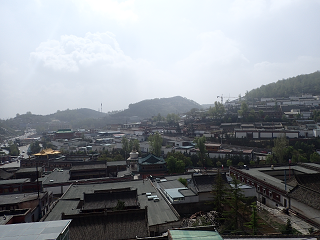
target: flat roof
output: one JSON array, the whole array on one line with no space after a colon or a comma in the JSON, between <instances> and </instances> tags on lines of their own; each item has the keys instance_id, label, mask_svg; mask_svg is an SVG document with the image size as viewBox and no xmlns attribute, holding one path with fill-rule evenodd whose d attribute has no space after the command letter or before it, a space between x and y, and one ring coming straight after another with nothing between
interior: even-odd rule
<instances>
[{"instance_id":1,"label":"flat roof","mask_svg":"<svg viewBox=\"0 0 320 240\"><path fill-rule=\"evenodd\" d=\"M60 220L58 221L38 222L26 223L16 224L0 225L0 240L6 240L10 239L19 240L32 240L36 239L38 240L53 239L57 239L65 230L70 224L71 220Z\"/></svg>"},{"instance_id":2,"label":"flat roof","mask_svg":"<svg viewBox=\"0 0 320 240\"><path fill-rule=\"evenodd\" d=\"M185 188L185 187L180 181L176 180L170 180L172 181L167 181L158 183L161 187L163 189L172 189L181 188Z\"/></svg>"},{"instance_id":3,"label":"flat roof","mask_svg":"<svg viewBox=\"0 0 320 240\"><path fill-rule=\"evenodd\" d=\"M21 168L17 171L15 172L18 173L30 173L37 172L37 168L36 167L32 167L30 168ZM38 171L42 171L42 167L38 167Z\"/></svg>"},{"instance_id":4,"label":"flat roof","mask_svg":"<svg viewBox=\"0 0 320 240\"><path fill-rule=\"evenodd\" d=\"M140 204L140 209L144 209L146 205L148 208L148 221L150 226L161 224L168 222L178 221L179 219L167 203L163 198L159 191L153 186L149 180L136 180L134 181L113 182L109 183L101 183L72 185L59 202L60 203L59 207L58 204L49 214L45 221L48 221L48 219L53 219L57 220L58 219L49 215L53 214L61 220L61 213L63 209L67 209L65 200L74 200L78 199L77 202L84 199L83 193L93 193L98 190L116 189L123 188L136 188L137 190L138 200ZM153 195L157 195L160 201L156 202L152 201L149 201L145 193L150 193Z\"/></svg>"},{"instance_id":5,"label":"flat roof","mask_svg":"<svg viewBox=\"0 0 320 240\"><path fill-rule=\"evenodd\" d=\"M80 199L69 199L67 200L63 199L59 199L59 200L55 206L50 212L45 219L45 221L49 221L60 220L61 218L61 214L64 213L67 215L69 215L76 214L80 212L80 209L77 209L78 206L80 202Z\"/></svg>"},{"instance_id":6,"label":"flat roof","mask_svg":"<svg viewBox=\"0 0 320 240\"><path fill-rule=\"evenodd\" d=\"M64 170L62 171L56 170L54 171L42 178L42 183L45 184L49 184L64 183L69 181L70 177L69 170Z\"/></svg>"},{"instance_id":7,"label":"flat roof","mask_svg":"<svg viewBox=\"0 0 320 240\"><path fill-rule=\"evenodd\" d=\"M29 201L34 200L38 198L38 194L37 192L33 192L31 193L21 193L5 194L1 195L0 200L0 205L3 205L14 204ZM40 193L40 198L42 198L45 193Z\"/></svg>"},{"instance_id":8,"label":"flat roof","mask_svg":"<svg viewBox=\"0 0 320 240\"><path fill-rule=\"evenodd\" d=\"M0 185L4 185L13 184L21 183L30 182L30 179L28 178L23 178L21 179L12 179L4 180L0 180Z\"/></svg>"},{"instance_id":9,"label":"flat roof","mask_svg":"<svg viewBox=\"0 0 320 240\"><path fill-rule=\"evenodd\" d=\"M174 199L177 198L182 198L185 196L178 190L187 190L189 189L185 187L183 188L178 188L166 189L164 190L170 197Z\"/></svg>"},{"instance_id":10,"label":"flat roof","mask_svg":"<svg viewBox=\"0 0 320 240\"><path fill-rule=\"evenodd\" d=\"M167 176L164 178L168 180L166 181L177 180L180 178L185 179L190 179L192 178L192 174L184 174L182 175L177 175Z\"/></svg>"},{"instance_id":11,"label":"flat roof","mask_svg":"<svg viewBox=\"0 0 320 240\"><path fill-rule=\"evenodd\" d=\"M123 165L127 165L126 162L127 161L110 161L112 162L107 162L107 166L112 166Z\"/></svg>"}]
</instances>

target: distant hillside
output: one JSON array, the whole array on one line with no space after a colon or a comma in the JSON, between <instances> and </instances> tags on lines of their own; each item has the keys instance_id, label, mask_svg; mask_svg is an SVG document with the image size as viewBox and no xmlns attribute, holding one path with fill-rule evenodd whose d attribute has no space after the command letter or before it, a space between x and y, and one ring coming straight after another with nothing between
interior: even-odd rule
<instances>
[{"instance_id":1,"label":"distant hillside","mask_svg":"<svg viewBox=\"0 0 320 240\"><path fill-rule=\"evenodd\" d=\"M91 109L85 108L81 108L79 109L69 110L69 109L62 111L57 111L56 113L48 115L47 116L52 119L56 119L65 122L70 122L82 120L91 119L96 119L101 118L106 116L106 113L102 113Z\"/></svg>"},{"instance_id":2,"label":"distant hillside","mask_svg":"<svg viewBox=\"0 0 320 240\"><path fill-rule=\"evenodd\" d=\"M133 104L129 104L129 108L125 110L114 115L117 117L126 117L137 116L140 118L149 118L155 116L159 113L163 116L167 116L167 114L176 113L176 114L188 112L193 108L201 108L201 105L192 100L187 99L180 96L168 98L159 98L148 100L144 100L140 102Z\"/></svg>"},{"instance_id":3,"label":"distant hillside","mask_svg":"<svg viewBox=\"0 0 320 240\"><path fill-rule=\"evenodd\" d=\"M300 96L304 94L320 95L320 70L311 74L300 75L295 77L277 81L276 83L272 83L267 85L263 85L259 88L253 89L247 93L246 97L250 99L255 98L268 97L266 98L273 97L279 97Z\"/></svg>"}]
</instances>

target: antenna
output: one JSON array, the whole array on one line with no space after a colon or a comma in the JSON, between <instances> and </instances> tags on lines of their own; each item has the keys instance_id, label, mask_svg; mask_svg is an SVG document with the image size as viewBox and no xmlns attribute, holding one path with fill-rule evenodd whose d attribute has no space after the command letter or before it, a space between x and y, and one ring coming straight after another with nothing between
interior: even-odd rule
<instances>
[{"instance_id":1,"label":"antenna","mask_svg":"<svg viewBox=\"0 0 320 240\"><path fill-rule=\"evenodd\" d=\"M101 104L101 114L102 112L102 102Z\"/></svg>"}]
</instances>

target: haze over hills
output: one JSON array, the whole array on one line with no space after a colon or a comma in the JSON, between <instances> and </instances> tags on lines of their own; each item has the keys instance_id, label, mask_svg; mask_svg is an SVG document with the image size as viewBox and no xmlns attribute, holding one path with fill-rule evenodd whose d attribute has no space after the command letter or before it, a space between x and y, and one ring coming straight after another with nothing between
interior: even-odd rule
<instances>
[{"instance_id":1,"label":"haze over hills","mask_svg":"<svg viewBox=\"0 0 320 240\"><path fill-rule=\"evenodd\" d=\"M58 111L55 113L47 115L35 115L30 113L18 115L14 118L6 120L1 120L0 125L1 131L0 135L6 135L10 132L14 132L14 128L22 130L28 126L32 127L39 126L44 129L48 129L48 124L58 121L73 128L81 128L104 127L108 124L115 123L122 123L136 121L146 118L150 118L159 114L165 117L169 114L182 114L187 112L194 108L200 109L204 109L214 105L214 101L218 101L217 97L213 97L213 102L209 104L205 104L201 105L192 100L179 96L168 98L160 98L144 100L137 103L129 104L128 109L121 111L109 113L105 113L85 108L70 110ZM301 96L301 94L305 94L320 95L320 71L309 74L301 75L284 80L280 80L274 83L268 84L252 90L246 94L247 99L253 98L270 97L278 97Z\"/></svg>"}]
</instances>

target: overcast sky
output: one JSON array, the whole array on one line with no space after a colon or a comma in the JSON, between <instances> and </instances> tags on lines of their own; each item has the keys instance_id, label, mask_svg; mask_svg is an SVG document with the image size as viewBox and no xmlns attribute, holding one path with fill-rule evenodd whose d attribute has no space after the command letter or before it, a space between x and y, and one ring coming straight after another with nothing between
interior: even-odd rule
<instances>
[{"instance_id":1,"label":"overcast sky","mask_svg":"<svg viewBox=\"0 0 320 240\"><path fill-rule=\"evenodd\" d=\"M102 102L102 112L125 109L131 104L147 99L182 96L202 104L216 102L218 95L237 97L250 90L281 79L314 72L320 69L320 0L238 0L232 1L144 0L115 1L111 0L50 0L42 1L38 0L10 1L0 0L0 118L5 119L30 111L34 114L49 114L61 110L81 108L99 110Z\"/></svg>"}]
</instances>

